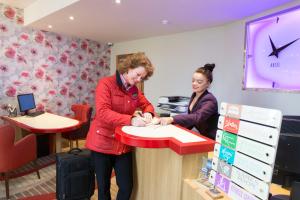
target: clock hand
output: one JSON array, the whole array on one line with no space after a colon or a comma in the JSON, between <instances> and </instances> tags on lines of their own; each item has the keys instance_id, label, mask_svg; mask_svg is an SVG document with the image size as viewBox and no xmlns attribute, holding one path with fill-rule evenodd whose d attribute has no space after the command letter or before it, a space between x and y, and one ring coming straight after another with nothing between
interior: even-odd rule
<instances>
[{"instance_id":1,"label":"clock hand","mask_svg":"<svg viewBox=\"0 0 300 200\"><path fill-rule=\"evenodd\" d=\"M295 41L290 42L287 44L277 49L278 53L292 44L298 40L300 39L298 38L294 40Z\"/></svg>"},{"instance_id":2,"label":"clock hand","mask_svg":"<svg viewBox=\"0 0 300 200\"><path fill-rule=\"evenodd\" d=\"M278 52L279 54L278 50L274 44L270 36L269 35L269 39L272 47L272 51L270 55L269 53L269 56L276 56L278 59Z\"/></svg>"},{"instance_id":3,"label":"clock hand","mask_svg":"<svg viewBox=\"0 0 300 200\"><path fill-rule=\"evenodd\" d=\"M285 45L284 45L277 49L272 40L270 36L269 37L272 48L272 52L269 54L269 58L270 56L274 56L278 58L280 52L295 42L300 39L300 38L295 39L294 41L290 42Z\"/></svg>"}]
</instances>

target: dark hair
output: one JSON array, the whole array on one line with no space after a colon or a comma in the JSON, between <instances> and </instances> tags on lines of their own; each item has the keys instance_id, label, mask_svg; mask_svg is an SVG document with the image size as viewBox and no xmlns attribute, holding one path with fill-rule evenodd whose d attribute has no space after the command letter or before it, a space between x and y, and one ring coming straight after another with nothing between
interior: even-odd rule
<instances>
[{"instance_id":1,"label":"dark hair","mask_svg":"<svg viewBox=\"0 0 300 200\"><path fill-rule=\"evenodd\" d=\"M201 73L202 74L207 78L210 83L213 81L213 77L212 73L215 66L215 64L214 63L210 64L208 63L206 64L202 67L198 68L195 72L197 73Z\"/></svg>"},{"instance_id":2,"label":"dark hair","mask_svg":"<svg viewBox=\"0 0 300 200\"><path fill-rule=\"evenodd\" d=\"M144 55L144 53L138 52L138 53L130 55L122 62L120 64L118 67L118 71L122 74L128 72L129 69L133 69L141 66L144 67L147 73L146 77L143 79L146 80L150 77L151 77L154 71L154 67L150 61L147 56Z\"/></svg>"}]
</instances>

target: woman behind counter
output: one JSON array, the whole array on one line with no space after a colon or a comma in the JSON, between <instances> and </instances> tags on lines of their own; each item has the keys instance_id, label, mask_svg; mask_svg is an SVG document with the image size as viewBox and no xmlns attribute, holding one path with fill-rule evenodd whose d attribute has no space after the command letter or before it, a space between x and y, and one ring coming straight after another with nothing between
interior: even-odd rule
<instances>
[{"instance_id":1,"label":"woman behind counter","mask_svg":"<svg viewBox=\"0 0 300 200\"><path fill-rule=\"evenodd\" d=\"M208 89L213 80L212 72L216 64L205 64L204 66L197 69L194 73L192 79L192 87L193 93L190 101L188 107L188 114L181 114L171 117L162 117L159 122L163 125L172 124L170 123L178 124L189 129L196 128L199 132L199 133L212 139L215 139L216 132L217 128L218 114L218 104L216 99L212 93L208 92Z\"/></svg>"},{"instance_id":2,"label":"woman behind counter","mask_svg":"<svg viewBox=\"0 0 300 200\"><path fill-rule=\"evenodd\" d=\"M96 107L96 114L94 119L91 124L87 137L86 143L86 147L92 151L92 158L95 165L95 169L98 187L98 200L111 200L110 189L110 184L112 169L114 168L116 176L116 181L119 188L117 196L117 200L129 200L132 190L133 184L132 157L131 148L115 139L114 132L117 126L131 125L136 126L143 126L152 120L152 116L154 112L154 108L141 92L137 89L136 84L150 77L153 73L154 69L148 58L140 53L129 57L114 75L100 80L96 89L96 95L95 99ZM134 115L137 108L141 109L143 113L143 117Z\"/></svg>"}]
</instances>

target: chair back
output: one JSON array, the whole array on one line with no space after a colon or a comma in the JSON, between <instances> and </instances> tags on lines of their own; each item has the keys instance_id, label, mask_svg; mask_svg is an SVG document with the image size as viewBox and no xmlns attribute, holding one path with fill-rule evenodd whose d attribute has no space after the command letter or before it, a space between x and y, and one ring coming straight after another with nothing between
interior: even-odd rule
<instances>
[{"instance_id":1,"label":"chair back","mask_svg":"<svg viewBox=\"0 0 300 200\"><path fill-rule=\"evenodd\" d=\"M8 125L5 125L0 127L0 172L6 172L17 168L27 163L36 159L36 139L35 135L31 134L26 136L15 143L14 141L15 139L15 132L14 128Z\"/></svg>"},{"instance_id":2,"label":"chair back","mask_svg":"<svg viewBox=\"0 0 300 200\"><path fill-rule=\"evenodd\" d=\"M90 105L86 104L75 104L73 105L72 105L71 109L74 113L74 119L75 119L79 120L82 124L82 126L78 129L62 134L63 137L67 139L76 140L81 139L85 139L88 132L89 131L90 123L92 115L93 108Z\"/></svg>"},{"instance_id":3,"label":"chair back","mask_svg":"<svg viewBox=\"0 0 300 200\"><path fill-rule=\"evenodd\" d=\"M10 152L12 151L14 145L14 141L15 137L14 128L8 125L5 125L0 127L0 172L2 172L6 165L11 156Z\"/></svg>"},{"instance_id":4,"label":"chair back","mask_svg":"<svg viewBox=\"0 0 300 200\"><path fill-rule=\"evenodd\" d=\"M74 113L74 118L82 122L83 123L87 122L91 117L92 111L92 109L90 105L86 104L73 104L71 107L71 109Z\"/></svg>"}]
</instances>

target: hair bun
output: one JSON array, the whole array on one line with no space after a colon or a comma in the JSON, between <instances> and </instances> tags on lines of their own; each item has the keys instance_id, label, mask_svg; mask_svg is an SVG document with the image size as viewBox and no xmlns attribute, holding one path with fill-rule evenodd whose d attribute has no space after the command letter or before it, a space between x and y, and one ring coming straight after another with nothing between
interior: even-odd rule
<instances>
[{"instance_id":1,"label":"hair bun","mask_svg":"<svg viewBox=\"0 0 300 200\"><path fill-rule=\"evenodd\" d=\"M205 64L203 68L206 70L208 70L212 72L215 67L215 64L214 63L210 64L209 63Z\"/></svg>"}]
</instances>

